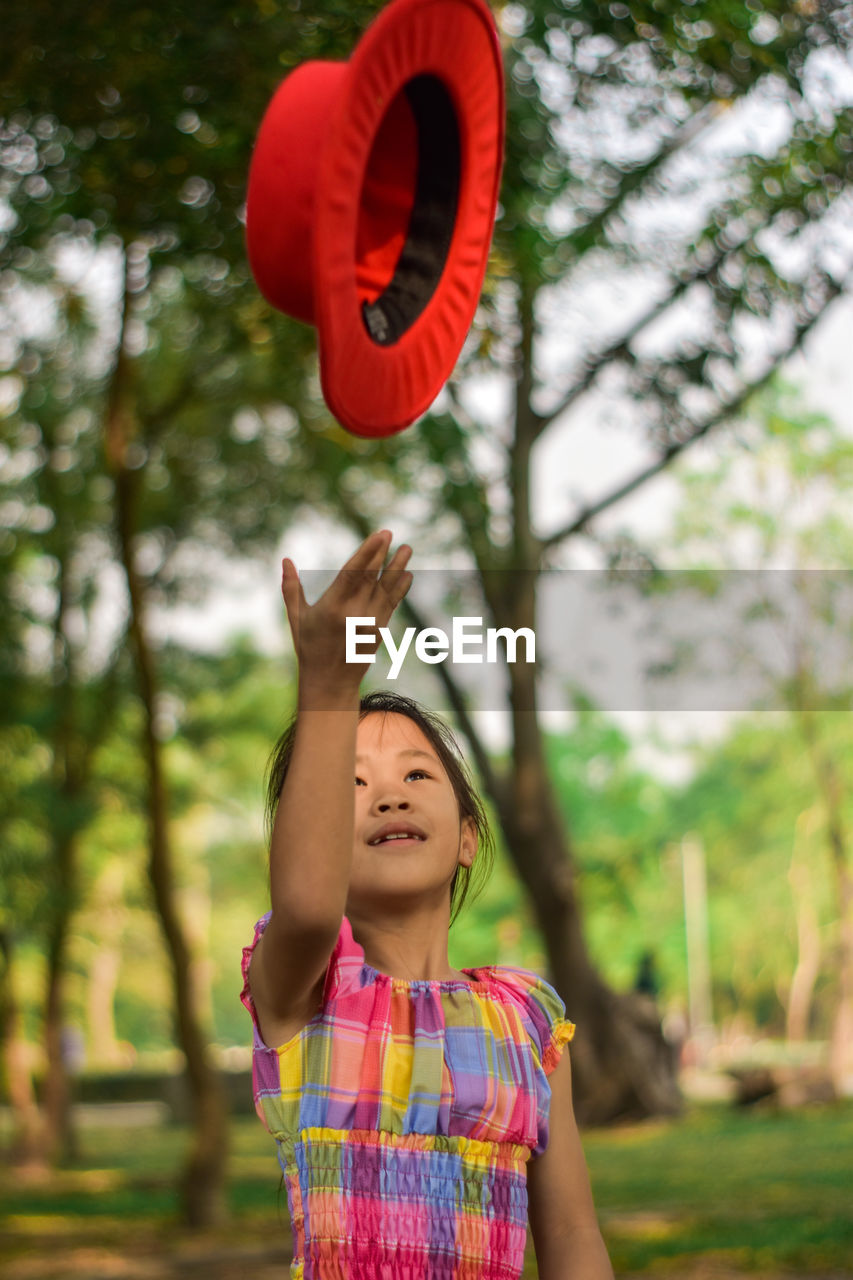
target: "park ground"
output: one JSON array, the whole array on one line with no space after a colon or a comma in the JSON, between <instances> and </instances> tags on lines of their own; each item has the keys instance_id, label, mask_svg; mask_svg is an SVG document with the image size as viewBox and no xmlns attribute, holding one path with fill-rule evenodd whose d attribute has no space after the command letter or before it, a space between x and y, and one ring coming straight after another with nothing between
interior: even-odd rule
<instances>
[{"instance_id":1,"label":"park ground","mask_svg":"<svg viewBox=\"0 0 853 1280\"><path fill-rule=\"evenodd\" d=\"M603 1230L620 1280L792 1280L853 1280L853 1213L851 1209L850 1153L853 1148L853 1103L797 1111L739 1110L727 1105L692 1107L682 1119L586 1133L584 1139ZM178 1225L175 1175L186 1139L185 1131L140 1108L112 1111L90 1108L81 1115L78 1155L72 1166L47 1175L0 1168L0 1271L6 1280L193 1280L242 1280L256 1274L287 1277L290 1254L286 1204L271 1143L257 1122L251 1119L234 1120L229 1192L231 1222L219 1230L193 1234ZM536 1269L531 1250L524 1280L536 1280Z\"/></svg>"}]
</instances>

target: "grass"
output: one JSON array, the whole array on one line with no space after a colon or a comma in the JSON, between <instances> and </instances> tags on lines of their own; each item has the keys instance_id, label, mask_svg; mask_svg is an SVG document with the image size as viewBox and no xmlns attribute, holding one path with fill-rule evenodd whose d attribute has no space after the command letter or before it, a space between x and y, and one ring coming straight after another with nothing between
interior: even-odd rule
<instances>
[{"instance_id":1,"label":"grass","mask_svg":"<svg viewBox=\"0 0 853 1280\"><path fill-rule=\"evenodd\" d=\"M712 1263L733 1273L821 1274L832 1269L843 1274L853 1258L852 1196L853 1104L795 1112L738 1112L721 1106L693 1109L681 1120L584 1134L597 1205L617 1275L687 1276ZM93 1244L114 1251L123 1249L176 1250L186 1238L176 1228L178 1206L173 1173L180 1165L187 1135L175 1127L134 1128L97 1126L82 1130L80 1158L74 1166L41 1179L22 1180L10 1170L0 1171L0 1190L5 1216L0 1225L0 1267L38 1250L40 1240L64 1241L66 1258L85 1245L89 1260ZM272 1144L256 1120L240 1119L233 1124L229 1194L233 1223L223 1241L270 1239L280 1252L287 1241L287 1208ZM23 1275L40 1275L30 1267Z\"/></svg>"},{"instance_id":2,"label":"grass","mask_svg":"<svg viewBox=\"0 0 853 1280\"><path fill-rule=\"evenodd\" d=\"M628 1270L665 1272L669 1267L704 1256L750 1271L775 1269L814 1274L826 1269L849 1267L853 1258L853 1160L853 1106L847 1104L813 1110L748 1112L719 1107L693 1110L683 1121L588 1134L585 1143L598 1209L617 1272Z\"/></svg>"}]
</instances>

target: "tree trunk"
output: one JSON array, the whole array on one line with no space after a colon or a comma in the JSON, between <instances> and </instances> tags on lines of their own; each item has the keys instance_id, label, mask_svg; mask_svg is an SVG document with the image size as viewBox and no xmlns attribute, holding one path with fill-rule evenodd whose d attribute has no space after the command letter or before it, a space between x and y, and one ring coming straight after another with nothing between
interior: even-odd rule
<instances>
[{"instance_id":1,"label":"tree trunk","mask_svg":"<svg viewBox=\"0 0 853 1280\"><path fill-rule=\"evenodd\" d=\"M623 1118L675 1113L681 1107L673 1057L663 1035L661 1023L647 1000L614 994L595 970L584 940L573 859L547 769L543 735L538 717L535 665L518 661L508 664L513 741L510 786L492 795L516 870L529 893L547 949L552 978L578 1028L572 1052L575 1105L579 1119L586 1123L604 1123ZM493 564L479 564L492 617L498 627L535 629L537 588L544 548L533 530L531 503L531 457L537 438L537 419L532 406L535 325L534 308L535 291L524 285L522 272L518 310L519 328L514 433L508 478L512 503L512 545L507 572L495 572Z\"/></svg>"},{"instance_id":2,"label":"tree trunk","mask_svg":"<svg viewBox=\"0 0 853 1280\"><path fill-rule=\"evenodd\" d=\"M130 634L144 716L142 743L147 777L149 879L171 966L177 1038L184 1054L193 1115L194 1135L190 1155L181 1180L183 1207L188 1224L195 1227L215 1225L225 1219L224 1188L228 1122L225 1096L217 1072L209 1060L194 997L191 954L177 909L174 864L169 835L168 804L162 749L156 728L157 690L155 662L144 619L144 594L133 560L132 543L133 474L125 468L116 478L116 505L122 561L126 576L130 605Z\"/></svg>"},{"instance_id":3,"label":"tree trunk","mask_svg":"<svg viewBox=\"0 0 853 1280\"><path fill-rule=\"evenodd\" d=\"M22 1035L20 1009L15 988L14 944L9 930L2 930L0 934L0 957L2 961L2 983L0 987L0 1028L4 1050L6 1087L12 1115L12 1136L8 1157L12 1164L20 1166L44 1165L45 1161L42 1126L28 1056L28 1047Z\"/></svg>"},{"instance_id":4,"label":"tree trunk","mask_svg":"<svg viewBox=\"0 0 853 1280\"><path fill-rule=\"evenodd\" d=\"M122 961L121 942L125 922L124 890L125 874L123 860L113 858L101 871L92 895L92 905L97 915L96 946L89 965L87 989L87 1016L88 1038L93 1062L100 1066L117 1066L123 1064L123 1056L116 1034L115 1001Z\"/></svg>"},{"instance_id":5,"label":"tree trunk","mask_svg":"<svg viewBox=\"0 0 853 1280\"><path fill-rule=\"evenodd\" d=\"M66 617L69 589L67 556L59 561L59 578L53 642L53 682L55 701L52 729L52 776L53 802L49 819L53 852L51 866L53 875L48 910L47 969L44 1014L44 1036L46 1071L43 1095L44 1150L50 1163L69 1161L76 1152L71 1117L71 1082L65 1039L64 989L67 945L76 887L76 832L80 822L80 804L85 775L77 758L75 712L75 675L66 636Z\"/></svg>"},{"instance_id":6,"label":"tree trunk","mask_svg":"<svg viewBox=\"0 0 853 1280\"><path fill-rule=\"evenodd\" d=\"M122 1065L123 1059L116 1034L115 1015L115 997L121 965L121 952L116 940L100 937L91 963L88 976L87 1004L88 1037L92 1060L98 1067Z\"/></svg>"},{"instance_id":7,"label":"tree trunk","mask_svg":"<svg viewBox=\"0 0 853 1280\"><path fill-rule=\"evenodd\" d=\"M71 1082L65 1042L64 997L66 949L70 918L70 879L73 862L73 840L67 836L58 841L55 850L55 862L58 879L57 893L59 899L53 908L48 943L46 995L44 1015L45 1075L42 1103L46 1153L50 1163L67 1162L73 1158L76 1146L71 1119Z\"/></svg>"},{"instance_id":8,"label":"tree trunk","mask_svg":"<svg viewBox=\"0 0 853 1280\"><path fill-rule=\"evenodd\" d=\"M533 666L518 662L509 666L513 733L512 772L507 793L494 797L515 867L530 896L547 949L552 979L566 1002L568 1014L578 1026L572 1050L575 1105L580 1123L595 1124L659 1114L676 1114L681 1104L672 1052L663 1035L661 1021L650 1001L614 993L595 970L585 944L573 861L564 824L559 813L545 762L543 738L535 708L535 679ZM523 586L499 626L534 626L534 575L512 576Z\"/></svg>"},{"instance_id":9,"label":"tree trunk","mask_svg":"<svg viewBox=\"0 0 853 1280\"><path fill-rule=\"evenodd\" d=\"M814 713L808 704L808 686L804 685L806 696L799 709L801 726L809 749L825 817L826 835L835 881L839 916L838 959L836 967L838 986L830 1049L830 1074L836 1091L843 1096L853 1080L853 874L848 863L846 831L843 816L843 797L837 769L833 760L821 743Z\"/></svg>"},{"instance_id":10,"label":"tree trunk","mask_svg":"<svg viewBox=\"0 0 853 1280\"><path fill-rule=\"evenodd\" d=\"M184 1054L193 1118L193 1141L181 1179L182 1206L187 1223L194 1227L212 1226L224 1220L226 1213L224 1188L227 1153L228 1119L226 1097L217 1072L208 1059L207 1047L194 999L191 955L177 907L173 856L170 843L167 789L161 744L157 729L158 691L156 665L146 626L144 585L136 568L134 545L140 472L128 466L128 448L134 431L127 384L128 365L122 342L130 305L130 293L126 277L122 331L118 345L106 425L106 452L114 476L116 533L129 599L129 634L144 714L142 744L147 780L149 877L171 967L177 1040Z\"/></svg>"},{"instance_id":11,"label":"tree trunk","mask_svg":"<svg viewBox=\"0 0 853 1280\"><path fill-rule=\"evenodd\" d=\"M802 1043L808 1039L810 1019L814 988L820 970L821 942L817 914L814 905L807 847L801 852L799 847L801 835L805 839L814 831L816 812L812 809L800 814L796 824L794 845L789 873L794 899L797 933L797 961L792 978L786 1006L786 1036L789 1043Z\"/></svg>"},{"instance_id":12,"label":"tree trunk","mask_svg":"<svg viewBox=\"0 0 853 1280\"><path fill-rule=\"evenodd\" d=\"M853 1086L853 879L847 866L837 869L838 892L840 908L839 965L839 996L832 1034L830 1056L830 1071L836 1091L845 1097Z\"/></svg>"}]
</instances>

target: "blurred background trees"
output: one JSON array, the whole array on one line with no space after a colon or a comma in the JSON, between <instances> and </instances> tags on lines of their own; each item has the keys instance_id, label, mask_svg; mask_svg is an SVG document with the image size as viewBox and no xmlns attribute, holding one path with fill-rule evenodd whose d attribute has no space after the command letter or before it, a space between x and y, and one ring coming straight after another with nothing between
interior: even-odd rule
<instances>
[{"instance_id":1,"label":"blurred background trees","mask_svg":"<svg viewBox=\"0 0 853 1280\"><path fill-rule=\"evenodd\" d=\"M0 69L1 750L9 768L3 778L2 919L9 1081L14 1080L23 1145L57 1154L70 1143L63 1027L83 1018L80 991L88 985L100 1033L115 1004L116 1039L161 1046L164 967L144 921L141 852L165 941L176 1037L196 1098L196 1142L185 1171L186 1214L199 1223L220 1213L225 1122L207 1041L239 1039L212 939L239 945L218 904L264 881L254 780L286 706L286 682L259 654L269 637L216 654L168 638L176 612L200 606L230 565L271 564L283 530L320 514L356 533L386 523L416 545L420 565L473 570L491 626L533 626L543 570L636 564L641 547L604 531L601 517L738 413L849 284L851 5L699 2L685 5L530 2L496 6L506 48L509 146L491 269L469 343L445 393L415 428L378 444L348 437L329 419L318 394L312 334L265 306L247 272L240 219L251 139L276 81L308 57L345 56L377 5L216 3L167 9L72 4L59 13L36 0L7 19ZM677 1104L670 1052L630 990L641 953L655 946L662 993L678 991L680 905L666 850L688 825L700 831L714 870L712 932L749 860L716 864L737 833L743 777L779 789L767 866L789 868L791 833L813 796L788 817L784 734L757 748L748 731L719 751L735 751L736 771L711 752L690 786L697 810L634 765L621 734L586 708L571 740L550 740L537 688L522 664L508 668L509 749L497 760L446 665L439 673L502 830L507 857L470 935L508 958L538 959L511 923L519 915L538 930L545 962L579 1024L575 1065L579 1110L587 1120L673 1109ZM746 919L714 957L721 1010L746 1000L757 1020L777 1021L791 979L791 947L757 962ZM41 1037L45 1080L42 1138L36 1138L22 1038ZM582 423L613 442L603 481L586 474ZM731 815L716 845L703 825Z\"/></svg>"},{"instance_id":2,"label":"blurred background trees","mask_svg":"<svg viewBox=\"0 0 853 1280\"><path fill-rule=\"evenodd\" d=\"M731 466L710 465L688 477L674 532L681 566L733 572L760 564L764 572L755 575L748 608L729 636L731 659L739 668L752 666L761 677L764 704L783 711L795 758L789 763L791 792L802 786L799 814L785 825L792 844L789 880L797 910L798 964L788 995L788 1035L802 1039L808 1027L811 995L822 968L816 899L830 888L835 926L829 953L837 980L833 987L830 1070L839 1092L853 1075L853 857L850 846L847 798L850 788L847 716L851 694L849 654L853 631L853 600L850 593L851 531L846 508L853 469L853 444L831 420L806 408L793 389L782 384L771 387L754 403L752 420L741 437L748 450Z\"/></svg>"}]
</instances>

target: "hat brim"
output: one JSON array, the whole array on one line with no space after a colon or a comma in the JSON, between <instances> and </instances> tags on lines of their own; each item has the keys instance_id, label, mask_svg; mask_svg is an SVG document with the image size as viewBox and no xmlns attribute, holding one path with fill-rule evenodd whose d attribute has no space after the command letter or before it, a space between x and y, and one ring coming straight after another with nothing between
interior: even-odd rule
<instances>
[{"instance_id":1,"label":"hat brim","mask_svg":"<svg viewBox=\"0 0 853 1280\"><path fill-rule=\"evenodd\" d=\"M355 50L335 108L321 160L315 212L313 279L323 393L331 411L350 431L363 436L386 436L402 429L426 411L450 375L474 316L486 267L496 207L503 150L504 93L500 51L493 20L483 0L396 0L377 17ZM459 156L455 216L433 289L412 323L390 343L377 341L365 320L363 289L359 288L355 263L360 200L373 145L391 103L412 81L437 80L452 107L458 131Z\"/></svg>"}]
</instances>

